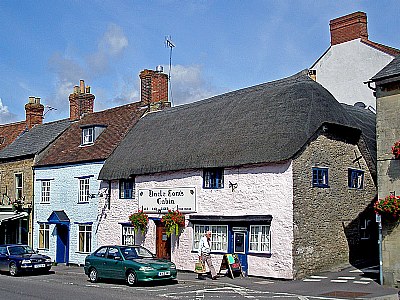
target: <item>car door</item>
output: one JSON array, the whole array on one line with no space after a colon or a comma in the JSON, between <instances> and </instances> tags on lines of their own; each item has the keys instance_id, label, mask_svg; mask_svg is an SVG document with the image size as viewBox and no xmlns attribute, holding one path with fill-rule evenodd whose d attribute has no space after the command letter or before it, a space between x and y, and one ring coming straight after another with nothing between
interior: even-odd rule
<instances>
[{"instance_id":1,"label":"car door","mask_svg":"<svg viewBox=\"0 0 400 300\"><path fill-rule=\"evenodd\" d=\"M104 273L104 260L106 259L107 247L100 247L95 253L90 256L90 262L91 266L95 267L98 273L98 277L101 278L106 278L106 276Z\"/></svg>"},{"instance_id":2,"label":"car door","mask_svg":"<svg viewBox=\"0 0 400 300\"><path fill-rule=\"evenodd\" d=\"M6 247L1 246L0 249L0 270L3 271L7 271L8 269L8 255Z\"/></svg>"},{"instance_id":3,"label":"car door","mask_svg":"<svg viewBox=\"0 0 400 300\"><path fill-rule=\"evenodd\" d=\"M124 279L125 277L125 272L124 272L122 256L120 252L118 247L109 247L108 250L106 258L104 260L103 270L106 275L107 278L120 279Z\"/></svg>"}]
</instances>

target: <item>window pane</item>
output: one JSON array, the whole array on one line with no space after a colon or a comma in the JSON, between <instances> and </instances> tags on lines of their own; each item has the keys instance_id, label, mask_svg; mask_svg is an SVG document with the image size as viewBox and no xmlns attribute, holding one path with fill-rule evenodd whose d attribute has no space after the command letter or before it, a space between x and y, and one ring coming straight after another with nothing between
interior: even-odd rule
<instances>
[{"instance_id":1,"label":"window pane","mask_svg":"<svg viewBox=\"0 0 400 300\"><path fill-rule=\"evenodd\" d=\"M204 169L203 176L203 187L212 189L223 188L223 169L221 168L211 168L207 169Z\"/></svg>"},{"instance_id":2,"label":"window pane","mask_svg":"<svg viewBox=\"0 0 400 300\"><path fill-rule=\"evenodd\" d=\"M259 252L270 253L271 249L270 248L270 226L268 225L252 225L251 224L250 229L249 251L254 252Z\"/></svg>"}]
</instances>

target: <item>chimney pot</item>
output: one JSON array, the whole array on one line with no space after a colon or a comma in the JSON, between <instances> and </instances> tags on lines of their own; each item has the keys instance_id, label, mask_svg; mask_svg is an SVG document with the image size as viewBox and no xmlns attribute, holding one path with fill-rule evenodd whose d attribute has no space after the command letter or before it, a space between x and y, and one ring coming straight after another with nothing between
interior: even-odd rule
<instances>
[{"instance_id":1,"label":"chimney pot","mask_svg":"<svg viewBox=\"0 0 400 300\"><path fill-rule=\"evenodd\" d=\"M85 85L84 80L80 80L80 93L85 93Z\"/></svg>"},{"instance_id":2,"label":"chimney pot","mask_svg":"<svg viewBox=\"0 0 400 300\"><path fill-rule=\"evenodd\" d=\"M28 102L29 103L35 103L35 97L34 96L30 96Z\"/></svg>"}]
</instances>

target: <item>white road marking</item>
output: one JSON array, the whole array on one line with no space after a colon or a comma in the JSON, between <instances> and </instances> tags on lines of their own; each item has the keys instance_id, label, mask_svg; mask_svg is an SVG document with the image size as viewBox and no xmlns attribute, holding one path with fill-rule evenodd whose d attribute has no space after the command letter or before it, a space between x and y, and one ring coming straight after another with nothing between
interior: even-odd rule
<instances>
[{"instance_id":1,"label":"white road marking","mask_svg":"<svg viewBox=\"0 0 400 300\"><path fill-rule=\"evenodd\" d=\"M364 284L365 285L371 283L368 281L353 281L353 283L358 284Z\"/></svg>"},{"instance_id":2,"label":"white road marking","mask_svg":"<svg viewBox=\"0 0 400 300\"><path fill-rule=\"evenodd\" d=\"M341 276L339 277L338 278L338 279L353 280L357 277L351 277Z\"/></svg>"},{"instance_id":3,"label":"white road marking","mask_svg":"<svg viewBox=\"0 0 400 300\"><path fill-rule=\"evenodd\" d=\"M321 280L322 279L317 279L307 278L302 280L304 281L302 282L320 282Z\"/></svg>"},{"instance_id":4,"label":"white road marking","mask_svg":"<svg viewBox=\"0 0 400 300\"><path fill-rule=\"evenodd\" d=\"M317 279L325 279L329 277L324 276L310 276L310 278Z\"/></svg>"},{"instance_id":5,"label":"white road marking","mask_svg":"<svg viewBox=\"0 0 400 300\"><path fill-rule=\"evenodd\" d=\"M329 280L332 282L339 283L344 283L348 282L348 280L344 280L338 279L334 280L336 279L331 279L333 280Z\"/></svg>"}]
</instances>

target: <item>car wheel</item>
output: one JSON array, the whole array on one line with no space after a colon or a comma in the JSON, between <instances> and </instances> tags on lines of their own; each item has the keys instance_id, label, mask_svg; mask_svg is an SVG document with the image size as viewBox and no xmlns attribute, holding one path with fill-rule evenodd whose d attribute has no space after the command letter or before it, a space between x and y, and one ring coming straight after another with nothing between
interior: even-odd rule
<instances>
[{"instance_id":1,"label":"car wheel","mask_svg":"<svg viewBox=\"0 0 400 300\"><path fill-rule=\"evenodd\" d=\"M91 268L89 272L89 277L88 275L90 282L94 283L98 281L98 273L96 269L95 268Z\"/></svg>"},{"instance_id":2,"label":"car wheel","mask_svg":"<svg viewBox=\"0 0 400 300\"><path fill-rule=\"evenodd\" d=\"M9 272L11 276L17 276L18 274L18 270L17 266L15 262L11 262L9 266Z\"/></svg>"},{"instance_id":3,"label":"car wheel","mask_svg":"<svg viewBox=\"0 0 400 300\"><path fill-rule=\"evenodd\" d=\"M126 281L127 279L127 283L130 287L131 286L135 285L137 281L137 277L135 272L131 270L129 270L127 274Z\"/></svg>"}]
</instances>

